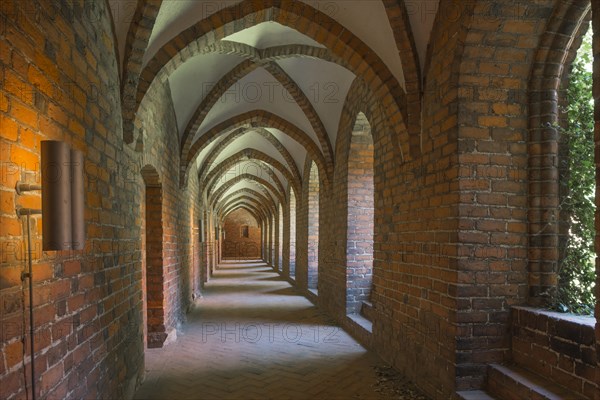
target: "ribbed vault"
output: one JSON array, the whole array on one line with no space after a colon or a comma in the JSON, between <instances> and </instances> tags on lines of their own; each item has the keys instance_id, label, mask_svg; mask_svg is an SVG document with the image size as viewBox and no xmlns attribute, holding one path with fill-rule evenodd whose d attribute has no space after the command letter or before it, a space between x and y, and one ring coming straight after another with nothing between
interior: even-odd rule
<instances>
[{"instance_id":1,"label":"ribbed vault","mask_svg":"<svg viewBox=\"0 0 600 400\"><path fill-rule=\"evenodd\" d=\"M262 222L274 216L278 207L286 202L286 194L290 189L299 199L306 179L303 175L306 160L314 160L325 192L329 189L333 176L337 138L350 96L356 96L357 76L364 93L364 108L380 114L380 135L389 135L397 156L394 163L420 151L420 118L421 79L432 22L418 19L413 5L400 0L318 1L253 0L228 1L221 7L205 7L199 2L141 0L128 10L129 20L138 21L135 27L122 17L126 14L117 2L111 2L122 67L122 104L124 119L124 138L127 143L143 140L136 125L137 111L154 85L167 85L176 117L180 149L180 185L187 186L190 174L197 174L203 201L222 217L237 207L247 207ZM405 125L410 120L411 132Z\"/></svg>"}]
</instances>

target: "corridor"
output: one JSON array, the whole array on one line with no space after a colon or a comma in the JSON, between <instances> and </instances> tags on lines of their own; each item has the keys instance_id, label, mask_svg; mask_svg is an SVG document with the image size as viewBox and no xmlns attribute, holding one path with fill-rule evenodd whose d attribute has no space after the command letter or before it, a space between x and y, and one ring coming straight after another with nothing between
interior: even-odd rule
<instances>
[{"instance_id":1,"label":"corridor","mask_svg":"<svg viewBox=\"0 0 600 400\"><path fill-rule=\"evenodd\" d=\"M419 0L3 0L0 4L0 400L163 399L436 399L518 399L547 398L600 400L600 20L600 0Z\"/></svg>"},{"instance_id":2,"label":"corridor","mask_svg":"<svg viewBox=\"0 0 600 400\"><path fill-rule=\"evenodd\" d=\"M203 297L196 302L180 332L177 341L162 348L146 350L145 379L134 399L308 399L312 398L343 399L426 399L410 384L401 379L376 356L366 350L330 320L264 263L252 262L224 262L207 285Z\"/></svg>"}]
</instances>

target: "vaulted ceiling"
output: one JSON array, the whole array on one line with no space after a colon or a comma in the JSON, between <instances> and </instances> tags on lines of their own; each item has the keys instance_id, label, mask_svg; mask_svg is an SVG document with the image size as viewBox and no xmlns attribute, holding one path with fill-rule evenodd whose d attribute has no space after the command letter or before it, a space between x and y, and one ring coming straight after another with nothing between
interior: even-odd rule
<instances>
[{"instance_id":1,"label":"vaulted ceiling","mask_svg":"<svg viewBox=\"0 0 600 400\"><path fill-rule=\"evenodd\" d=\"M408 91L419 87L429 39L439 0L427 0L406 3L402 0L245 1L225 0L214 2L195 0L144 0L132 1L108 0L112 10L122 75L125 130L132 125L135 113L149 86L159 81L169 85L177 121L177 133L180 144L182 180L191 174L198 174L204 200L217 209L229 212L241 204L260 216L272 215L291 189L299 197L306 161L315 160L322 181L331 176L342 109L353 82L370 67L377 74L370 82L386 108L390 121L403 113L402 100Z\"/></svg>"}]
</instances>

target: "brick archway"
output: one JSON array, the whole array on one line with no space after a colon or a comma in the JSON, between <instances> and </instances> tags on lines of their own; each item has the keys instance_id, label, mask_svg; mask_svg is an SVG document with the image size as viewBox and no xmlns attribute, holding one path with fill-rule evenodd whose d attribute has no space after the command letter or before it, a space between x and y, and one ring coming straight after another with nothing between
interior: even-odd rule
<instances>
[{"instance_id":1,"label":"brick archway","mask_svg":"<svg viewBox=\"0 0 600 400\"><path fill-rule=\"evenodd\" d=\"M333 232L335 239L335 251L331 254L339 272L331 280L344 282L335 290L343 295L344 303L339 307L345 307L344 311L340 310L340 314L349 315L360 314L364 316L369 314L373 288L374 276L383 274L380 266L376 268L374 241L376 235L374 223L375 213L375 184L379 180L380 192L383 177L389 167L376 153L381 152L385 142L386 124L381 114L379 105L366 85L360 79L356 79L350 89L342 110L336 144L335 192L334 196L340 215L347 216L336 223ZM364 225L370 226L368 231L353 229ZM364 197L368 191L370 196Z\"/></svg>"},{"instance_id":2,"label":"brick archway","mask_svg":"<svg viewBox=\"0 0 600 400\"><path fill-rule=\"evenodd\" d=\"M251 174L242 174L228 181L217 189L209 198L208 201L213 207L218 202L223 194L230 188L236 184L244 180L248 180L253 181L264 187L269 191L271 195L275 197L281 202L285 202L285 194L280 192L272 185L267 181L261 178Z\"/></svg>"},{"instance_id":3,"label":"brick archway","mask_svg":"<svg viewBox=\"0 0 600 400\"><path fill-rule=\"evenodd\" d=\"M373 279L374 233L374 152L370 124L364 113L360 112L356 117L350 140L347 162L347 228L345 252L346 256L346 313L351 314L362 314L368 317L367 309L371 308L370 304Z\"/></svg>"},{"instance_id":4,"label":"brick archway","mask_svg":"<svg viewBox=\"0 0 600 400\"><path fill-rule=\"evenodd\" d=\"M221 205L229 203L228 202L235 198L240 195L247 195L255 198L260 201L266 212L267 211L274 212L276 204L275 204L274 200L263 193L261 193L256 190L248 188L244 188L236 191L232 193L220 200L220 204L215 210L218 215L223 215L222 210L225 208Z\"/></svg>"},{"instance_id":5,"label":"brick archway","mask_svg":"<svg viewBox=\"0 0 600 400\"><path fill-rule=\"evenodd\" d=\"M256 199L250 196L246 195L242 195L234 199L231 199L226 202L224 202L221 208L222 212L219 217L224 217L231 211L231 207L236 205L243 204L256 208L256 213L262 217L261 219L265 218L269 215L268 211L264 209L264 205L263 205Z\"/></svg>"},{"instance_id":6,"label":"brick archway","mask_svg":"<svg viewBox=\"0 0 600 400\"><path fill-rule=\"evenodd\" d=\"M232 158L234 159L225 160L214 169L216 173L212 175L211 180L205 179L205 181L201 183L201 187L203 187L207 196L210 197L216 189L215 188L220 181L222 179L233 169L238 169L233 172L237 174L239 173L243 174L254 175L269 182L272 186L276 188L279 193L283 194L285 191L284 186L275 172L269 166L271 165L261 160L249 159L247 160ZM246 160L246 164L241 164Z\"/></svg>"},{"instance_id":7,"label":"brick archway","mask_svg":"<svg viewBox=\"0 0 600 400\"><path fill-rule=\"evenodd\" d=\"M311 158L313 158L325 183L329 183L329 177L333 170L333 165L327 162L317 145L308 135L308 134L287 120L279 116L265 110L254 110L233 117L216 125L200 136L194 143L191 149L182 174L183 183L185 182L194 161L204 148L215 140L221 135L236 128L245 127L276 128L303 146Z\"/></svg>"},{"instance_id":8,"label":"brick archway","mask_svg":"<svg viewBox=\"0 0 600 400\"><path fill-rule=\"evenodd\" d=\"M333 19L307 4L296 2L280 2L273 0L258 2L246 0L238 4L221 10L205 20L199 22L182 32L161 48L143 70L137 89L135 104L124 104L128 110L124 114L128 117L136 114L138 107L151 85L160 74L169 74L200 50L205 48L228 35L256 25L262 22L273 21L297 30L327 47L331 52L333 61L358 75L364 76L368 85L382 100L386 117L399 140L399 147L395 148L399 161L409 155L409 139L405 125L407 118L405 91L394 77L389 69L375 53L369 50L367 45ZM133 141L133 120L124 121L124 139L127 144Z\"/></svg>"},{"instance_id":9,"label":"brick archway","mask_svg":"<svg viewBox=\"0 0 600 400\"><path fill-rule=\"evenodd\" d=\"M412 30L410 27L409 10L407 10L406 1L400 0L382 0L392 28L398 51L402 55L401 59L405 81L407 101L407 116L408 120L407 125L410 141L410 153L414 158L421 153L421 121L422 77L421 68Z\"/></svg>"},{"instance_id":10,"label":"brick archway","mask_svg":"<svg viewBox=\"0 0 600 400\"><path fill-rule=\"evenodd\" d=\"M220 141L218 145L213 148L204 160L198 172L198 182L204 182L211 168L218 157L226 148L236 140L244 135L250 129L242 128L238 128L231 132L227 137ZM300 172L289 150L268 130L263 128L252 128L251 131L258 133L271 143L277 150L285 160L288 168L289 168L293 175L297 177L299 182L301 182Z\"/></svg>"},{"instance_id":11,"label":"brick archway","mask_svg":"<svg viewBox=\"0 0 600 400\"><path fill-rule=\"evenodd\" d=\"M268 217L260 210L256 204L246 201L246 199L240 199L239 201L235 201L225 207L221 220L222 222L226 219L228 215L237 209L244 208L250 211L255 218L259 221L263 221Z\"/></svg>"},{"instance_id":12,"label":"brick archway","mask_svg":"<svg viewBox=\"0 0 600 400\"><path fill-rule=\"evenodd\" d=\"M224 160L210 171L203 182L200 182L201 186L206 188L207 192L210 193L217 182L229 169L245 160L257 160L263 162L279 171L292 186L297 194L300 190L301 180L300 176L296 176L286 168L283 164L259 150L250 148L240 151ZM284 192L282 184L275 174L270 176L282 193Z\"/></svg>"},{"instance_id":13,"label":"brick archway","mask_svg":"<svg viewBox=\"0 0 600 400\"><path fill-rule=\"evenodd\" d=\"M137 4L127 35L123 57L123 62L121 76L121 96L123 115L126 116L125 111L130 109L130 107L124 107L126 103L132 104L135 100L135 92L139 80L140 72L142 68L143 56L148 44L157 17L163 0L140 0Z\"/></svg>"},{"instance_id":14,"label":"brick archway","mask_svg":"<svg viewBox=\"0 0 600 400\"><path fill-rule=\"evenodd\" d=\"M560 122L559 107L564 99L561 95L561 84L565 79L580 43L582 31L590 21L591 3L587 0L563 2L555 10L542 39L536 54L529 84L530 134L528 146L530 191L529 196L529 270L528 283L530 304L543 306L547 296L558 284L558 266L561 256L559 249L561 238L560 218L559 159L559 147L560 136L556 126ZM565 40L566 36L572 40Z\"/></svg>"},{"instance_id":15,"label":"brick archway","mask_svg":"<svg viewBox=\"0 0 600 400\"><path fill-rule=\"evenodd\" d=\"M326 129L316 110L306 95L290 76L274 61L265 62L264 57L257 61L247 60L240 63L223 76L206 96L197 108L184 131L182 138L181 154L182 170L186 167L185 162L189 157L195 135L212 108L225 93L237 82L260 67L264 68L268 72L275 78L290 95L302 110L317 136L320 147L324 149L322 153L328 164L333 163L333 152ZM275 48L288 57L294 54L298 47L289 45ZM310 47L317 52L323 53L324 49ZM286 51L288 47L292 51ZM225 43L218 43L222 46Z\"/></svg>"}]
</instances>

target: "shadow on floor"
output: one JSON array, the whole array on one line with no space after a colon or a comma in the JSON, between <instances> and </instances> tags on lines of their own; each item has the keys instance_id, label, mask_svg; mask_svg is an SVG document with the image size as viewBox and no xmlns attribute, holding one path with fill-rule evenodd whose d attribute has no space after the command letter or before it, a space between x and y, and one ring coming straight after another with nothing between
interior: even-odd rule
<instances>
[{"instance_id":1,"label":"shadow on floor","mask_svg":"<svg viewBox=\"0 0 600 400\"><path fill-rule=\"evenodd\" d=\"M401 392L384 387L378 371L388 367L374 354L366 350L281 277L273 276L274 271L264 264L223 263L212 280L207 283L202 297L195 302L176 341L161 349L146 350L146 377L136 394L135 399L316 399L425 399L424 397L396 396Z\"/></svg>"}]
</instances>

